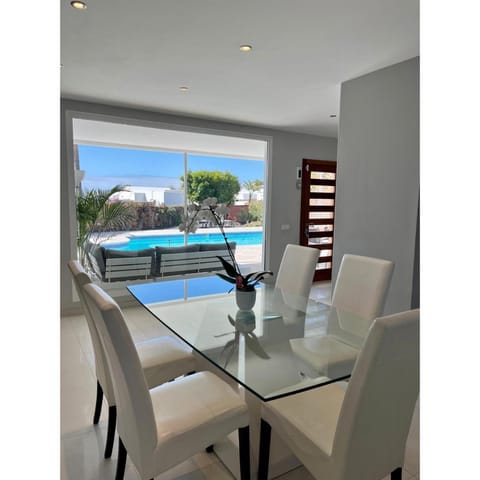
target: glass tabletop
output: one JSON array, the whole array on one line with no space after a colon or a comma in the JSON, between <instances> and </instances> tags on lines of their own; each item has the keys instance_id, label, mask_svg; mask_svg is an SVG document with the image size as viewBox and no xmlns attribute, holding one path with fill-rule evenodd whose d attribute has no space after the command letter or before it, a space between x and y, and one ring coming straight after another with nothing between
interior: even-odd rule
<instances>
[{"instance_id":1,"label":"glass tabletop","mask_svg":"<svg viewBox=\"0 0 480 480\"><path fill-rule=\"evenodd\" d=\"M325 304L287 293L279 289L263 284L257 289L256 302L252 310L246 311L239 310L236 304L234 292L228 293L232 286L216 276L202 277L133 285L127 287L131 294L164 325L209 361L261 399L267 401L350 377L357 354L363 344L371 322L348 312L338 310Z\"/></svg>"}]
</instances>

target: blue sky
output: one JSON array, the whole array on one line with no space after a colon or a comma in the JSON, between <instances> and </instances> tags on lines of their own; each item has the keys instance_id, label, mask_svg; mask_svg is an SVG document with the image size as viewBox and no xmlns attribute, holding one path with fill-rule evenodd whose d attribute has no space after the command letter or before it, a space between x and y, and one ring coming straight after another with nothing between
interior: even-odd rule
<instances>
[{"instance_id":1,"label":"blue sky","mask_svg":"<svg viewBox=\"0 0 480 480\"><path fill-rule=\"evenodd\" d=\"M140 186L163 186L180 187L181 183L179 178L183 173L183 153L163 152L94 146L78 145L80 169L85 171L85 176L82 182L82 187L86 190L93 188L110 188L118 184ZM216 157L188 154L188 168L193 171L202 170L211 170L228 171L239 178L241 183L247 180L264 179L264 162L259 160L251 160Z\"/></svg>"}]
</instances>

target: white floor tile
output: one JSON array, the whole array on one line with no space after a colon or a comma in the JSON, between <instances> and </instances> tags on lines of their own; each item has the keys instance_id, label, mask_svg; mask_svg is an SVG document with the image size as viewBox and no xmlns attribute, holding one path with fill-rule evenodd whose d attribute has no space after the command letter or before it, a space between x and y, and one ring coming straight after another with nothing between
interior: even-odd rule
<instances>
[{"instance_id":1,"label":"white floor tile","mask_svg":"<svg viewBox=\"0 0 480 480\"><path fill-rule=\"evenodd\" d=\"M64 433L62 436L62 450L61 454L62 462L62 480L101 480L114 478L116 463L116 455L111 459L107 460L103 459L103 455L105 443L105 429L100 426L95 427L91 427L82 432Z\"/></svg>"},{"instance_id":2,"label":"white floor tile","mask_svg":"<svg viewBox=\"0 0 480 480\"><path fill-rule=\"evenodd\" d=\"M170 471L155 477L155 480L233 480L233 476L228 471L221 463L214 463L204 468L182 473L180 469L173 469Z\"/></svg>"},{"instance_id":3,"label":"white floor tile","mask_svg":"<svg viewBox=\"0 0 480 480\"><path fill-rule=\"evenodd\" d=\"M310 298L314 299L314 300L323 302L324 303L330 304L331 298L331 281L324 281L322 282L315 282L312 286L310 294Z\"/></svg>"},{"instance_id":4,"label":"white floor tile","mask_svg":"<svg viewBox=\"0 0 480 480\"><path fill-rule=\"evenodd\" d=\"M212 479L216 478L228 480L232 480L233 478L226 468L220 463L214 454L200 453L155 477L155 480L176 480L180 479L184 480L203 479ZM214 474L218 475L217 477L213 476Z\"/></svg>"},{"instance_id":5,"label":"white floor tile","mask_svg":"<svg viewBox=\"0 0 480 480\"><path fill-rule=\"evenodd\" d=\"M305 467L301 466L279 477L278 476L278 480L314 480L314 478Z\"/></svg>"},{"instance_id":6,"label":"white floor tile","mask_svg":"<svg viewBox=\"0 0 480 480\"><path fill-rule=\"evenodd\" d=\"M73 434L86 431L93 427L92 423L94 410L95 396L94 390L88 391L81 389L72 389L61 394L61 414L60 419L61 423L62 439L63 441L63 434ZM108 410L104 401L103 409Z\"/></svg>"}]
</instances>

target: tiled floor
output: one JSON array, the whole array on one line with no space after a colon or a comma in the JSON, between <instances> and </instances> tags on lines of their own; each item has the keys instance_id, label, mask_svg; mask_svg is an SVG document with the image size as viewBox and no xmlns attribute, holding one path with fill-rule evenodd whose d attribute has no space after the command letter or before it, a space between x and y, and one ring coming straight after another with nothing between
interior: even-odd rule
<instances>
[{"instance_id":1,"label":"tiled floor","mask_svg":"<svg viewBox=\"0 0 480 480\"><path fill-rule=\"evenodd\" d=\"M93 352L86 323L82 315L62 317L61 323L61 480L109 480L114 478L117 455L117 441L115 441L114 452L111 459L103 460L103 454L106 432L106 404L104 403L101 420L97 427L92 425L92 419L96 387ZM156 480L229 480L233 478L213 454L201 453L157 477ZM167 331L142 308L130 308L123 310L135 341L145 339L154 335L167 334ZM414 417L407 445L403 480L419 479L419 424L417 407ZM330 283L315 284L310 297L317 300L328 300L330 293ZM281 480L312 480L311 474L301 467L280 477ZM125 480L140 480L139 475L131 463L127 461Z\"/></svg>"}]
</instances>

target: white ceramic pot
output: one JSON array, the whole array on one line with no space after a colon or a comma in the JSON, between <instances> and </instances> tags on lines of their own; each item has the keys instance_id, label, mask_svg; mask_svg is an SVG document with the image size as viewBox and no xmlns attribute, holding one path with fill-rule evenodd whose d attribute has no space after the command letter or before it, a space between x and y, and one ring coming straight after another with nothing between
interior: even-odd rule
<instances>
[{"instance_id":1,"label":"white ceramic pot","mask_svg":"<svg viewBox=\"0 0 480 480\"><path fill-rule=\"evenodd\" d=\"M235 319L235 329L241 333L250 333L255 330L256 324L256 320L255 313L251 310L238 310Z\"/></svg>"},{"instance_id":2,"label":"white ceramic pot","mask_svg":"<svg viewBox=\"0 0 480 480\"><path fill-rule=\"evenodd\" d=\"M256 299L256 290L254 289L251 291L243 291L236 289L236 301L237 305L240 310L250 310L254 307Z\"/></svg>"}]
</instances>

